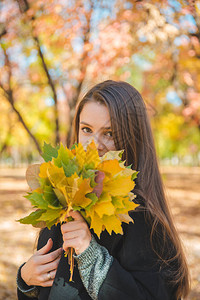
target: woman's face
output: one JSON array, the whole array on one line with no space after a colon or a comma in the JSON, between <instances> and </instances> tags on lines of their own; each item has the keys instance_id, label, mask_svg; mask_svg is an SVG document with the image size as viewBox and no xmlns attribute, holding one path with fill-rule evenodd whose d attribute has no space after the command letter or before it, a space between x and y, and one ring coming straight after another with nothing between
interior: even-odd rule
<instances>
[{"instance_id":1,"label":"woman's face","mask_svg":"<svg viewBox=\"0 0 200 300\"><path fill-rule=\"evenodd\" d=\"M79 142L81 142L84 146L88 142L93 138L98 146L97 147L99 156L103 156L107 152L111 150L116 150L114 142L112 135L111 124L110 117L108 109L105 105L98 102L91 101L93 102L87 102L84 106L80 114L79 133L78 138Z\"/></svg>"}]
</instances>

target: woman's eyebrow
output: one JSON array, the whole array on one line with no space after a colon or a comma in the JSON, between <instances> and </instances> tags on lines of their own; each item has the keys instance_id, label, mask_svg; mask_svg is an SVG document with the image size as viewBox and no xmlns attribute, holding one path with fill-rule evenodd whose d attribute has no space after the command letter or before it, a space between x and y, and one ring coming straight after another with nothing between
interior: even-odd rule
<instances>
[{"instance_id":1,"label":"woman's eyebrow","mask_svg":"<svg viewBox=\"0 0 200 300\"><path fill-rule=\"evenodd\" d=\"M80 124L83 124L88 126L93 127L93 126L83 121L81 121ZM102 127L99 129L111 129L111 127L109 126L107 127Z\"/></svg>"}]
</instances>

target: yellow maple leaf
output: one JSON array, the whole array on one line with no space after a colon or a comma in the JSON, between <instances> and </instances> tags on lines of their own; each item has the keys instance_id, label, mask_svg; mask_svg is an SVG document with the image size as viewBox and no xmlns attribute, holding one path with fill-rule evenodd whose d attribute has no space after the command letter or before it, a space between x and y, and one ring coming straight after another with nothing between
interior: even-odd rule
<instances>
[{"instance_id":1,"label":"yellow maple leaf","mask_svg":"<svg viewBox=\"0 0 200 300\"><path fill-rule=\"evenodd\" d=\"M66 186L60 186L59 189L62 193L64 196L66 204L65 207L67 208L67 212L68 212L72 209L71 200L70 194L67 189Z\"/></svg>"},{"instance_id":2,"label":"yellow maple leaf","mask_svg":"<svg viewBox=\"0 0 200 300\"><path fill-rule=\"evenodd\" d=\"M111 234L113 230L116 234L120 233L118 234L123 234L123 229L122 231L121 223L120 219L116 216L115 215L107 216L105 214L102 218L102 222L109 234Z\"/></svg>"},{"instance_id":3,"label":"yellow maple leaf","mask_svg":"<svg viewBox=\"0 0 200 300\"><path fill-rule=\"evenodd\" d=\"M118 216L121 222L128 223L132 222L133 223L134 223L133 219L127 214L118 214Z\"/></svg>"},{"instance_id":4,"label":"yellow maple leaf","mask_svg":"<svg viewBox=\"0 0 200 300\"><path fill-rule=\"evenodd\" d=\"M102 229L103 225L102 218L100 218L96 212L93 212L92 208L91 210L88 214L87 212L87 217L90 217L91 219L90 229L91 228L92 228L99 238L103 228Z\"/></svg>"},{"instance_id":5,"label":"yellow maple leaf","mask_svg":"<svg viewBox=\"0 0 200 300\"><path fill-rule=\"evenodd\" d=\"M65 185L67 185L67 177L65 175L63 168L60 168L53 164L49 164L51 165L46 169L47 175L51 183L54 188L57 187Z\"/></svg>"},{"instance_id":6,"label":"yellow maple leaf","mask_svg":"<svg viewBox=\"0 0 200 300\"><path fill-rule=\"evenodd\" d=\"M100 157L99 157L97 148L95 143L93 139L92 141L89 145L88 143L85 159L85 162L87 166L91 166L89 167L95 169L98 165L100 162Z\"/></svg>"},{"instance_id":7,"label":"yellow maple leaf","mask_svg":"<svg viewBox=\"0 0 200 300\"><path fill-rule=\"evenodd\" d=\"M66 191L67 193L69 198L72 199L78 190L80 184L80 180L82 181L81 178L79 178L78 174L75 171L75 173L70 176L71 177L66 177L65 188L66 186ZM62 182L58 187L63 186Z\"/></svg>"},{"instance_id":8,"label":"yellow maple leaf","mask_svg":"<svg viewBox=\"0 0 200 300\"><path fill-rule=\"evenodd\" d=\"M73 152L69 149L67 148L69 147L65 147L65 150L71 159L75 156L74 155ZM59 150L58 149L58 151L59 151Z\"/></svg>"},{"instance_id":9,"label":"yellow maple leaf","mask_svg":"<svg viewBox=\"0 0 200 300\"><path fill-rule=\"evenodd\" d=\"M104 183L103 190L103 192L110 192L113 196L122 195L126 195L134 188L135 184L131 179L131 176L127 176L127 177L119 175L112 177L111 179Z\"/></svg>"},{"instance_id":10,"label":"yellow maple leaf","mask_svg":"<svg viewBox=\"0 0 200 300\"><path fill-rule=\"evenodd\" d=\"M104 154L101 158L101 161L112 160L117 159L118 161L121 160L121 157L120 157L124 151L125 150L119 150L117 151L109 151Z\"/></svg>"},{"instance_id":11,"label":"yellow maple leaf","mask_svg":"<svg viewBox=\"0 0 200 300\"><path fill-rule=\"evenodd\" d=\"M98 170L104 172L105 174L104 183L114 176L115 175L121 171L123 171L123 169L121 166L120 168L119 161L116 159L112 160L106 160L100 163L97 167Z\"/></svg>"},{"instance_id":12,"label":"yellow maple leaf","mask_svg":"<svg viewBox=\"0 0 200 300\"><path fill-rule=\"evenodd\" d=\"M124 201L123 203L124 197L122 196L113 196L112 198L112 202L115 207L118 208L124 208Z\"/></svg>"},{"instance_id":13,"label":"yellow maple leaf","mask_svg":"<svg viewBox=\"0 0 200 300\"><path fill-rule=\"evenodd\" d=\"M98 200L98 203L106 202L110 202L112 200L111 195L109 191L107 192L103 191L100 196Z\"/></svg>"},{"instance_id":14,"label":"yellow maple leaf","mask_svg":"<svg viewBox=\"0 0 200 300\"><path fill-rule=\"evenodd\" d=\"M52 163L49 161L50 162L42 163L40 166L40 170L39 177L43 178L47 178L48 177L47 173L47 169L51 166Z\"/></svg>"},{"instance_id":15,"label":"yellow maple leaf","mask_svg":"<svg viewBox=\"0 0 200 300\"><path fill-rule=\"evenodd\" d=\"M85 161L86 157L86 153L82 144L81 143L77 143L79 144L75 146L74 153L76 157L76 161L77 161L81 169L82 168L83 168Z\"/></svg>"},{"instance_id":16,"label":"yellow maple leaf","mask_svg":"<svg viewBox=\"0 0 200 300\"><path fill-rule=\"evenodd\" d=\"M90 178L84 178L80 184L77 191L72 200L72 207L73 205L78 206L82 206L80 207L84 208L89 205L92 202L90 198L85 197L86 194L92 192L93 188L91 188L90 183Z\"/></svg>"},{"instance_id":17,"label":"yellow maple leaf","mask_svg":"<svg viewBox=\"0 0 200 300\"><path fill-rule=\"evenodd\" d=\"M135 210L135 209L138 205L139 204L135 204L132 200L131 202L128 197L124 197L123 201L122 201L124 205L123 207L116 207L116 209L115 213L118 214L126 214L129 212L127 211Z\"/></svg>"},{"instance_id":18,"label":"yellow maple leaf","mask_svg":"<svg viewBox=\"0 0 200 300\"><path fill-rule=\"evenodd\" d=\"M123 201L124 205L125 208L126 206L127 211L134 210L136 210L134 209L140 205L138 204L137 204L130 200L129 197L124 197Z\"/></svg>"},{"instance_id":19,"label":"yellow maple leaf","mask_svg":"<svg viewBox=\"0 0 200 300\"><path fill-rule=\"evenodd\" d=\"M135 171L131 169L127 168L123 168L119 175L124 176L132 176L132 175Z\"/></svg>"},{"instance_id":20,"label":"yellow maple leaf","mask_svg":"<svg viewBox=\"0 0 200 300\"><path fill-rule=\"evenodd\" d=\"M68 208L67 210L63 210L61 213L59 220L59 221L62 225L62 222L66 222L69 212Z\"/></svg>"},{"instance_id":21,"label":"yellow maple leaf","mask_svg":"<svg viewBox=\"0 0 200 300\"><path fill-rule=\"evenodd\" d=\"M68 206L67 205L67 202L64 195L61 190L60 190L57 188L53 188L53 190L57 197L59 201L62 205L64 207Z\"/></svg>"},{"instance_id":22,"label":"yellow maple leaf","mask_svg":"<svg viewBox=\"0 0 200 300\"><path fill-rule=\"evenodd\" d=\"M115 208L111 201L106 201L108 202L97 202L94 207L95 212L99 215L100 218L104 217L102 216L104 215L108 215L110 216L114 214L115 210Z\"/></svg>"}]
</instances>

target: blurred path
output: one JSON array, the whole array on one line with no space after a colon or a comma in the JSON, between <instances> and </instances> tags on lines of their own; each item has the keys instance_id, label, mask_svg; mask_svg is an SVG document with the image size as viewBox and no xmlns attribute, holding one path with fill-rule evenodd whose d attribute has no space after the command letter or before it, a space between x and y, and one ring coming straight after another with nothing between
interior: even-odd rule
<instances>
[{"instance_id":1,"label":"blurred path","mask_svg":"<svg viewBox=\"0 0 200 300\"><path fill-rule=\"evenodd\" d=\"M31 211L31 206L24 196L28 190L28 187L25 180L25 169L7 169L0 169L0 203L1 207L0 214L0 239L1 243L0 252L0 300L12 300L16 299L16 278L16 273L19 265L28 259L33 252L34 244L38 230L28 225L23 225L14 221L26 215ZM170 167L161 168L169 201L175 221L185 247L192 277L192 291L188 300L195 300L200 299L200 218L200 168Z\"/></svg>"},{"instance_id":2,"label":"blurred path","mask_svg":"<svg viewBox=\"0 0 200 300\"><path fill-rule=\"evenodd\" d=\"M162 169L162 173L170 206L171 207L175 222L185 248L188 262L189 264L192 282L191 281L192 290L190 294L189 300L200 300L200 168L178 167L166 167Z\"/></svg>"},{"instance_id":3,"label":"blurred path","mask_svg":"<svg viewBox=\"0 0 200 300\"><path fill-rule=\"evenodd\" d=\"M0 169L0 208L1 206L0 215L0 239L1 243L0 252L0 300L10 300L17 299L16 294L16 273L19 266L22 262L26 261L33 252L33 248L37 230L30 226L24 226L14 221L28 214L30 210L31 206L24 196L28 190L28 186L25 180L25 173L26 169Z\"/></svg>"}]
</instances>

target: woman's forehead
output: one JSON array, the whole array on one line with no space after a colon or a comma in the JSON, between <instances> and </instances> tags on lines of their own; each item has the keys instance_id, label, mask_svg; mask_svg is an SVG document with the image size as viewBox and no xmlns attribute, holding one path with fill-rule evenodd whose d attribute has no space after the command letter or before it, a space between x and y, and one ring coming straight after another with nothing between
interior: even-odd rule
<instances>
[{"instance_id":1,"label":"woman's forehead","mask_svg":"<svg viewBox=\"0 0 200 300\"><path fill-rule=\"evenodd\" d=\"M80 124L82 124L89 125L89 126L102 128L109 127L111 126L110 119L109 111L106 105L97 102L93 102L93 101L85 104L80 114Z\"/></svg>"}]
</instances>

